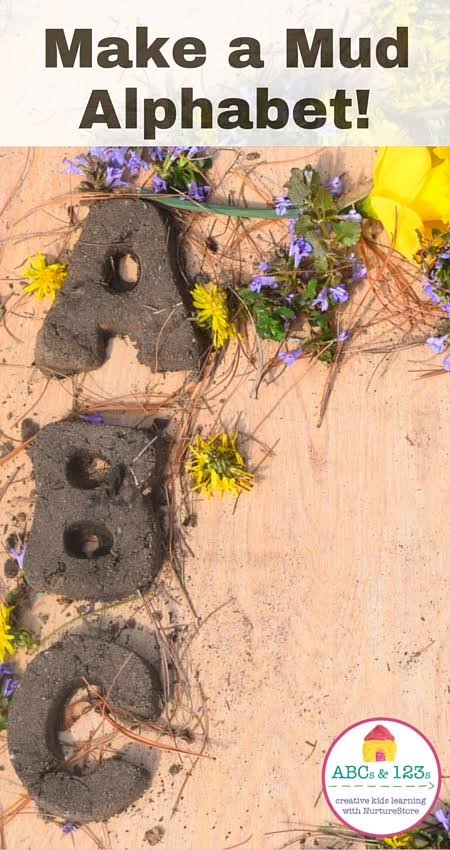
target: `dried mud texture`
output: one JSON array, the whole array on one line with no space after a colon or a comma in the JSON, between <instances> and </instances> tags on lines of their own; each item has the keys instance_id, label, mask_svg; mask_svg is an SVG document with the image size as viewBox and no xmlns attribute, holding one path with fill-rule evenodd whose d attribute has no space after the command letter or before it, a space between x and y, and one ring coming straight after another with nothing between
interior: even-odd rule
<instances>
[{"instance_id":1,"label":"dried mud texture","mask_svg":"<svg viewBox=\"0 0 450 850\"><path fill-rule=\"evenodd\" d=\"M98 687L119 716L122 707L148 720L157 720L162 708L160 679L156 670L137 654L116 644L85 636L70 634L48 650L40 653L29 665L13 698L9 712L8 739L9 754L17 774L31 796L42 811L75 822L99 821L122 811L142 795L153 779L148 771L116 756L104 759L92 773L83 773L76 767L65 766L58 735L65 704L85 682Z\"/></svg>"},{"instance_id":2,"label":"dried mud texture","mask_svg":"<svg viewBox=\"0 0 450 850\"><path fill-rule=\"evenodd\" d=\"M147 589L158 572L162 562L162 540L161 527L152 505L151 491L156 479L161 454L159 437L150 431L77 422L61 422L48 425L39 432L31 450L38 498L24 565L24 575L33 588L58 594L70 599L113 600L124 598L141 589Z\"/></svg>"},{"instance_id":3,"label":"dried mud texture","mask_svg":"<svg viewBox=\"0 0 450 850\"><path fill-rule=\"evenodd\" d=\"M69 273L54 305L48 313L38 334L35 352L35 363L43 371L59 376L82 373L100 367L106 359L106 345L113 335L127 336L136 344L138 360L155 371L172 371L196 369L204 347L189 318L190 311L187 288L177 271L174 242L160 214L151 204L132 200L106 200L94 206L84 224L82 233L70 259Z\"/></svg>"}]
</instances>

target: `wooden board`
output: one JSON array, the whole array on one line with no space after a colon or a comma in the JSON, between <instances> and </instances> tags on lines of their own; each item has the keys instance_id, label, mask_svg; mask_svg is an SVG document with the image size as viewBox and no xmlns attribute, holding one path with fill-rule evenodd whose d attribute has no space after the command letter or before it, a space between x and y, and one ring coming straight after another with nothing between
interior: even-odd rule
<instances>
[{"instance_id":1,"label":"wooden board","mask_svg":"<svg viewBox=\"0 0 450 850\"><path fill-rule=\"evenodd\" d=\"M149 847L147 830L164 828L163 845L171 850L209 850L243 844L252 850L280 847L296 833L270 834L305 824L319 824L333 819L320 795L322 758L333 737L349 724L374 715L394 716L417 725L434 741L448 775L450 733L447 587L450 543L448 511L450 392L446 377L418 381L428 355L424 347L400 351L387 361L364 351L367 339L382 339L378 326L362 335L338 374L321 429L316 426L328 370L322 366L299 363L254 394L255 372L241 362L232 385L220 385L228 360L210 388L199 421L208 424L217 418L229 430L238 422L250 467L259 467L255 492L240 499L234 513L234 501L194 501L197 525L189 530L184 582L202 625L195 631L191 612L174 576L166 570L150 598L163 624L175 621L191 640L186 660L195 711L206 700L209 734L208 759L199 760L190 776L191 758L162 753L154 786L131 811L91 828L100 843L115 850ZM80 201L60 167L65 151L58 149L4 149L0 151L1 268L0 293L16 302L20 289L20 267L34 250L57 254L67 240L68 204ZM1 426L6 444L21 440L21 419L28 414L42 426L68 415L73 407L73 380L47 382L32 366L35 337L48 305L28 300L6 315L8 331L0 327ZM222 152L215 167L217 197L243 202L238 189L221 180L236 157L246 202L261 202L280 191L293 164L318 163L325 174L346 171L358 183L371 175L372 150L270 149ZM172 392L184 377L155 375L139 364L128 340L114 340L106 364L83 380L84 392L97 399ZM0 503L2 536L31 525L33 506L31 464L23 452L1 470L8 489ZM30 804L4 828L4 846L12 850L66 847L73 839L62 835L60 825L43 821ZM77 607L37 595L24 617L44 637L77 615ZM94 631L135 615L140 626L130 633L130 645L148 649L149 615L140 602L109 612L100 622L75 624ZM0 798L4 811L23 791L3 749ZM254 258L268 250L271 230L254 233ZM91 836L80 831L72 835L76 848L96 846ZM198 244L189 261L191 273L200 270L202 251ZM367 316L379 315L380 303L370 295L366 299ZM237 272L232 262L217 264L222 278ZM59 204L41 205L56 195L65 195ZM395 337L398 329L388 324L382 333ZM450 789L444 781L442 795L448 799ZM211 221L205 219L204 234L210 233Z\"/></svg>"}]
</instances>

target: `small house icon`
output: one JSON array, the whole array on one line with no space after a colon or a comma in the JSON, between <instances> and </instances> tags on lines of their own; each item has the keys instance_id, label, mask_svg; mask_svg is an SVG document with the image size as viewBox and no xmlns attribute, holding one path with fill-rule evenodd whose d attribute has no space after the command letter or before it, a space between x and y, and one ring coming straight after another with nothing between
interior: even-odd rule
<instances>
[{"instance_id":1,"label":"small house icon","mask_svg":"<svg viewBox=\"0 0 450 850\"><path fill-rule=\"evenodd\" d=\"M363 761L367 762L394 761L396 756L396 744L394 736L382 725L376 725L374 729L365 736L363 744Z\"/></svg>"}]
</instances>

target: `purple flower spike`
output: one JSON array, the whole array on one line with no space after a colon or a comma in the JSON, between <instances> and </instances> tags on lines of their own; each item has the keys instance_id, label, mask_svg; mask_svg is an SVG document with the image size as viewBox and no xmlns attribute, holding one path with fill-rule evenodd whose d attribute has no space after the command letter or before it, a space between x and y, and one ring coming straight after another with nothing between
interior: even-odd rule
<instances>
[{"instance_id":1,"label":"purple flower spike","mask_svg":"<svg viewBox=\"0 0 450 850\"><path fill-rule=\"evenodd\" d=\"M336 176L325 181L323 185L330 193L333 197L337 198L341 196L344 190L344 184L341 176Z\"/></svg>"},{"instance_id":2,"label":"purple flower spike","mask_svg":"<svg viewBox=\"0 0 450 850\"><path fill-rule=\"evenodd\" d=\"M280 216L285 215L292 206L292 203L286 194L281 194L275 197L275 209L276 215Z\"/></svg>"},{"instance_id":3,"label":"purple flower spike","mask_svg":"<svg viewBox=\"0 0 450 850\"><path fill-rule=\"evenodd\" d=\"M5 678L3 686L3 697L8 698L12 697L15 692L17 688L19 683L18 679L12 678Z\"/></svg>"},{"instance_id":4,"label":"purple flower spike","mask_svg":"<svg viewBox=\"0 0 450 850\"><path fill-rule=\"evenodd\" d=\"M347 331L347 329L343 331L336 337L336 342L342 342L346 341L349 337L350 334L348 329Z\"/></svg>"},{"instance_id":5,"label":"purple flower spike","mask_svg":"<svg viewBox=\"0 0 450 850\"><path fill-rule=\"evenodd\" d=\"M13 556L17 563L20 569L23 569L23 564L26 552L27 547L27 543L21 545L20 553L14 546L9 550L9 554Z\"/></svg>"},{"instance_id":6,"label":"purple flower spike","mask_svg":"<svg viewBox=\"0 0 450 850\"><path fill-rule=\"evenodd\" d=\"M99 413L94 413L92 414L80 414L79 417L82 420L91 424L103 424L104 421L102 415Z\"/></svg>"},{"instance_id":7,"label":"purple flower spike","mask_svg":"<svg viewBox=\"0 0 450 850\"><path fill-rule=\"evenodd\" d=\"M360 260L355 262L353 267L351 279L352 282L358 282L362 280L367 277L367 269L364 263Z\"/></svg>"},{"instance_id":8,"label":"purple flower spike","mask_svg":"<svg viewBox=\"0 0 450 850\"><path fill-rule=\"evenodd\" d=\"M65 822L61 827L63 834L67 835L68 834L72 833L78 830L79 828L78 824L69 822Z\"/></svg>"},{"instance_id":9,"label":"purple flower spike","mask_svg":"<svg viewBox=\"0 0 450 850\"><path fill-rule=\"evenodd\" d=\"M427 340L427 344L430 348L435 354L442 354L447 346L448 340L447 334L439 337L430 336Z\"/></svg>"},{"instance_id":10,"label":"purple flower spike","mask_svg":"<svg viewBox=\"0 0 450 850\"><path fill-rule=\"evenodd\" d=\"M445 371L446 371L450 372L450 354L448 354L444 359L442 364Z\"/></svg>"},{"instance_id":11,"label":"purple flower spike","mask_svg":"<svg viewBox=\"0 0 450 850\"><path fill-rule=\"evenodd\" d=\"M207 197L211 190L211 187L207 185L202 186L198 186L197 181L193 181L188 184L188 197L200 203L204 203L206 201Z\"/></svg>"},{"instance_id":12,"label":"purple flower spike","mask_svg":"<svg viewBox=\"0 0 450 850\"><path fill-rule=\"evenodd\" d=\"M152 188L155 193L161 193L167 191L167 182L163 179L156 175L152 179L151 184Z\"/></svg>"},{"instance_id":13,"label":"purple flower spike","mask_svg":"<svg viewBox=\"0 0 450 850\"><path fill-rule=\"evenodd\" d=\"M259 293L263 287L268 287L273 289L278 287L278 285L275 277L271 276L263 275L254 275L249 285L249 289L254 292Z\"/></svg>"},{"instance_id":14,"label":"purple flower spike","mask_svg":"<svg viewBox=\"0 0 450 850\"><path fill-rule=\"evenodd\" d=\"M278 358L287 366L293 365L294 362L301 356L303 352L302 347L290 352L282 352L284 351L278 353Z\"/></svg>"},{"instance_id":15,"label":"purple flower spike","mask_svg":"<svg viewBox=\"0 0 450 850\"><path fill-rule=\"evenodd\" d=\"M296 269L299 265L302 259L310 255L313 251L313 246L306 240L302 238L297 239L293 237L290 242L289 256L294 258L294 266Z\"/></svg>"},{"instance_id":16,"label":"purple flower spike","mask_svg":"<svg viewBox=\"0 0 450 850\"><path fill-rule=\"evenodd\" d=\"M329 309L328 288L324 287L319 293L317 297L311 302L311 307L320 306L321 311L324 312Z\"/></svg>"},{"instance_id":17,"label":"purple flower spike","mask_svg":"<svg viewBox=\"0 0 450 850\"><path fill-rule=\"evenodd\" d=\"M433 303L439 304L441 300L439 296L436 292L434 287L428 279L424 279L423 290L426 296L430 298Z\"/></svg>"},{"instance_id":18,"label":"purple flower spike","mask_svg":"<svg viewBox=\"0 0 450 850\"><path fill-rule=\"evenodd\" d=\"M440 823L450 835L450 809L447 810L447 814L443 809L439 809L434 813L434 817L438 823Z\"/></svg>"},{"instance_id":19,"label":"purple flower spike","mask_svg":"<svg viewBox=\"0 0 450 850\"><path fill-rule=\"evenodd\" d=\"M347 301L349 297L349 293L348 292L343 285L339 285L336 287L330 287L329 292L332 298L335 303L343 303Z\"/></svg>"},{"instance_id":20,"label":"purple flower spike","mask_svg":"<svg viewBox=\"0 0 450 850\"><path fill-rule=\"evenodd\" d=\"M9 662L5 663L0 663L0 679L4 676L11 676L13 672L13 664L12 662Z\"/></svg>"}]
</instances>

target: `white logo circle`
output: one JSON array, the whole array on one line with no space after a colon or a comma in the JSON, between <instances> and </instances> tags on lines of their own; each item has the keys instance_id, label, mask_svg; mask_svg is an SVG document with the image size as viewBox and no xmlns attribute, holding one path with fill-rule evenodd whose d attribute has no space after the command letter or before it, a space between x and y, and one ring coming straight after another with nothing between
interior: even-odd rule
<instances>
[{"instance_id":1,"label":"white logo circle","mask_svg":"<svg viewBox=\"0 0 450 850\"><path fill-rule=\"evenodd\" d=\"M387 837L408 831L419 824L431 811L439 795L441 776L439 760L434 747L420 731L405 722L390 718L372 718L357 723L348 728L333 742L325 757L322 774L323 789L328 804L336 817L350 829L372 836Z\"/></svg>"}]
</instances>

